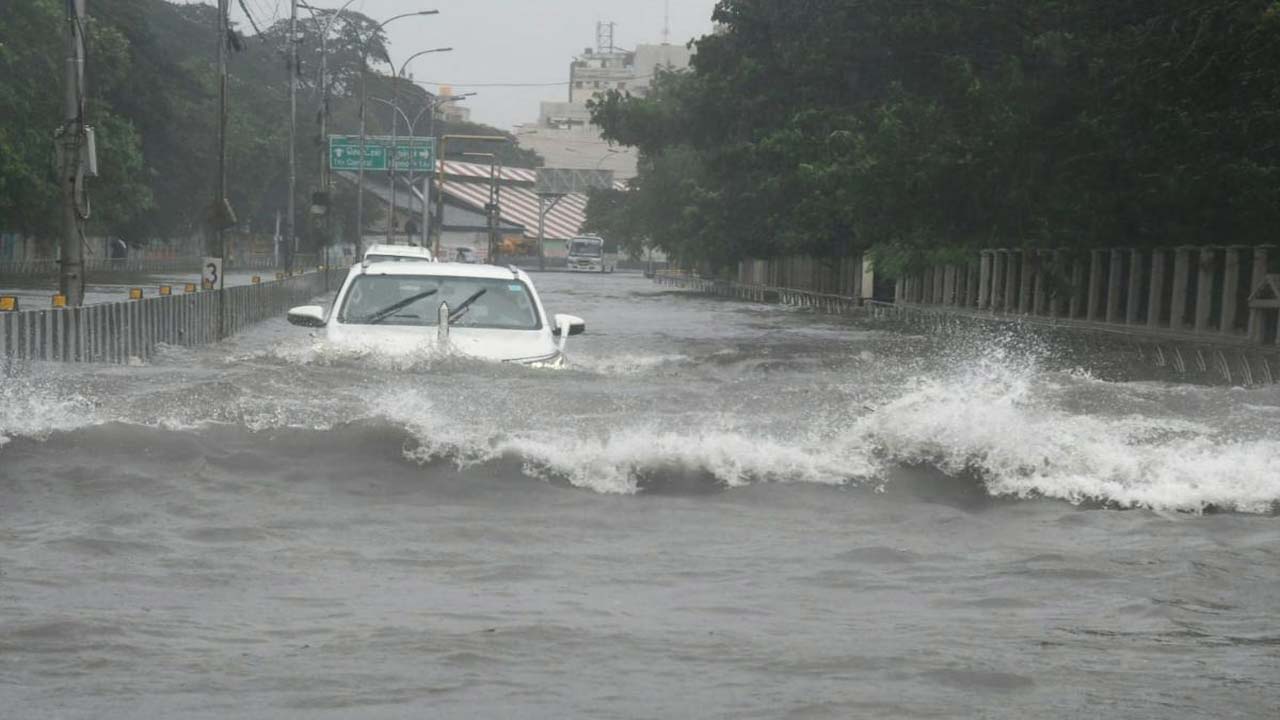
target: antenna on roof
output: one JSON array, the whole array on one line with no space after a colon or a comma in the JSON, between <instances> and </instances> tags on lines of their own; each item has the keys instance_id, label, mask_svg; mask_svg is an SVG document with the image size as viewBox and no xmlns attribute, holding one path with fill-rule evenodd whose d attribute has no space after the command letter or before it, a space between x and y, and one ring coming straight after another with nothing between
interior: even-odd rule
<instances>
[{"instance_id":1,"label":"antenna on roof","mask_svg":"<svg viewBox=\"0 0 1280 720\"><path fill-rule=\"evenodd\" d=\"M663 45L669 45L670 35L670 0L666 0L664 8L664 24L662 36L663 38Z\"/></svg>"},{"instance_id":2,"label":"antenna on roof","mask_svg":"<svg viewBox=\"0 0 1280 720\"><path fill-rule=\"evenodd\" d=\"M604 22L602 21L597 23L596 36L597 34L597 52L604 53L613 53L616 49L614 43L614 32L616 23L612 22Z\"/></svg>"}]
</instances>

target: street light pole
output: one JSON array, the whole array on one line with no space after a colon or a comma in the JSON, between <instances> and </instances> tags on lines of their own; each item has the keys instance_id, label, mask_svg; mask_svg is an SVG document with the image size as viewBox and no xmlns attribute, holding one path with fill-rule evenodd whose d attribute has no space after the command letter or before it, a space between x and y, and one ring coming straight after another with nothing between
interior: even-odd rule
<instances>
[{"instance_id":1,"label":"street light pole","mask_svg":"<svg viewBox=\"0 0 1280 720\"><path fill-rule=\"evenodd\" d=\"M388 217L386 238L388 244L393 244L393 230L397 196L396 171L398 156L398 128L397 115L393 112L392 146L389 156L390 202L391 211ZM398 111L400 79L404 76L408 65L411 61L423 55L440 52L452 52L451 46L420 51L412 55L402 64L398 71L388 56L388 63L395 74L393 78L393 96L392 107ZM411 128L411 137L413 132Z\"/></svg>"},{"instance_id":2,"label":"street light pole","mask_svg":"<svg viewBox=\"0 0 1280 720\"><path fill-rule=\"evenodd\" d=\"M438 10L405 13L394 16L380 23L362 42L361 66L361 94L359 110L360 162L358 170L357 191L356 259L362 256L364 219L363 214L364 184L364 167L367 160L366 142L367 138L366 115L369 42L388 24L404 17L437 15Z\"/></svg>"}]
</instances>

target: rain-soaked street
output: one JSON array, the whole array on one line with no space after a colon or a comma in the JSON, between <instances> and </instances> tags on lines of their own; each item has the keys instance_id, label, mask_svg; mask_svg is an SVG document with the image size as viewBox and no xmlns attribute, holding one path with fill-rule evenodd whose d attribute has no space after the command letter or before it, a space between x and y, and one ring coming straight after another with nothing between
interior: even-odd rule
<instances>
[{"instance_id":1,"label":"rain-soaked street","mask_svg":"<svg viewBox=\"0 0 1280 720\"><path fill-rule=\"evenodd\" d=\"M147 367L41 365L17 368L0 380L0 718L617 718L740 717L1265 718L1280 705L1280 390L1108 381L981 340L949 344L897 327L665 291L638 276L535 275L549 312L581 314L589 332L568 342L572 368L558 371L434 359L401 360L325 352L305 330L275 319L217 347L166 350Z\"/></svg>"}]
</instances>

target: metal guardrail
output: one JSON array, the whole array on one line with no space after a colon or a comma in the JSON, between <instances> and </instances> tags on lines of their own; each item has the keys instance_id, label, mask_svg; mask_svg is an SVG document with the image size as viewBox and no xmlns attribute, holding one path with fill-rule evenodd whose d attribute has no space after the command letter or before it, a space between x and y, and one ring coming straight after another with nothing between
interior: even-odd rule
<instances>
[{"instance_id":1,"label":"metal guardrail","mask_svg":"<svg viewBox=\"0 0 1280 720\"><path fill-rule=\"evenodd\" d=\"M771 302L801 308L810 308L827 314L847 314L856 311L862 304L860 298L835 294L755 284L747 284L726 280L699 277L678 271L661 271L654 274L654 281L660 285L679 288L716 296L756 302Z\"/></svg>"},{"instance_id":2,"label":"metal guardrail","mask_svg":"<svg viewBox=\"0 0 1280 720\"><path fill-rule=\"evenodd\" d=\"M335 288L347 274L346 268L309 273L253 285L73 308L0 312L0 362L39 361L118 363L148 360L159 345L197 346L216 342L262 320L282 316L289 308L324 293L327 284Z\"/></svg>"},{"instance_id":3,"label":"metal guardrail","mask_svg":"<svg viewBox=\"0 0 1280 720\"><path fill-rule=\"evenodd\" d=\"M92 259L84 261L85 273L90 276L96 273L173 273L183 272L200 273L203 259L199 257L184 257L182 258L154 259L134 258L112 260L108 259ZM0 276L18 276L41 277L55 276L59 273L60 263L56 258L18 261L0 261ZM264 257L243 259L226 263L225 270L273 270L283 268L283 262L278 262L273 258ZM295 255L293 263L294 268L316 268L319 264L319 258L314 255Z\"/></svg>"}]
</instances>

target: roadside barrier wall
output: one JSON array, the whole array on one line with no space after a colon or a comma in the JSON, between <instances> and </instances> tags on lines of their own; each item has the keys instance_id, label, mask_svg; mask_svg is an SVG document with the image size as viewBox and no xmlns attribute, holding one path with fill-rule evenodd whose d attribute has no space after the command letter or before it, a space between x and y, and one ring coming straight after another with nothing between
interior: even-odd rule
<instances>
[{"instance_id":1,"label":"roadside barrier wall","mask_svg":"<svg viewBox=\"0 0 1280 720\"><path fill-rule=\"evenodd\" d=\"M0 359L8 362L28 360L73 362L128 363L133 359L144 361L152 356L159 345L196 346L212 343L230 336L251 325L273 317L283 317L288 309L325 293L326 285L335 290L346 276L346 267L297 275L280 280L216 290L70 308L0 312Z\"/></svg>"},{"instance_id":2,"label":"roadside barrier wall","mask_svg":"<svg viewBox=\"0 0 1280 720\"><path fill-rule=\"evenodd\" d=\"M1043 319L1063 324L1126 330L1134 334L1230 344L1276 347L1280 329L1280 260L1273 247L1209 246L1144 250L1121 248L1086 251L997 249L983 250L971 262L959 265L939 265L899 279L895 293L895 303Z\"/></svg>"},{"instance_id":3,"label":"roadside barrier wall","mask_svg":"<svg viewBox=\"0 0 1280 720\"><path fill-rule=\"evenodd\" d=\"M86 275L91 276L96 273L170 273L189 272L199 275L203 260L200 256L180 258L158 259L129 258L125 259L86 259L84 265ZM42 277L57 276L61 265L57 259L36 259L38 260L0 261L0 278L7 276ZM272 270L283 266L283 262L267 257L242 259L227 263L226 270ZM322 261L314 255L294 255L294 268L317 267Z\"/></svg>"}]
</instances>

